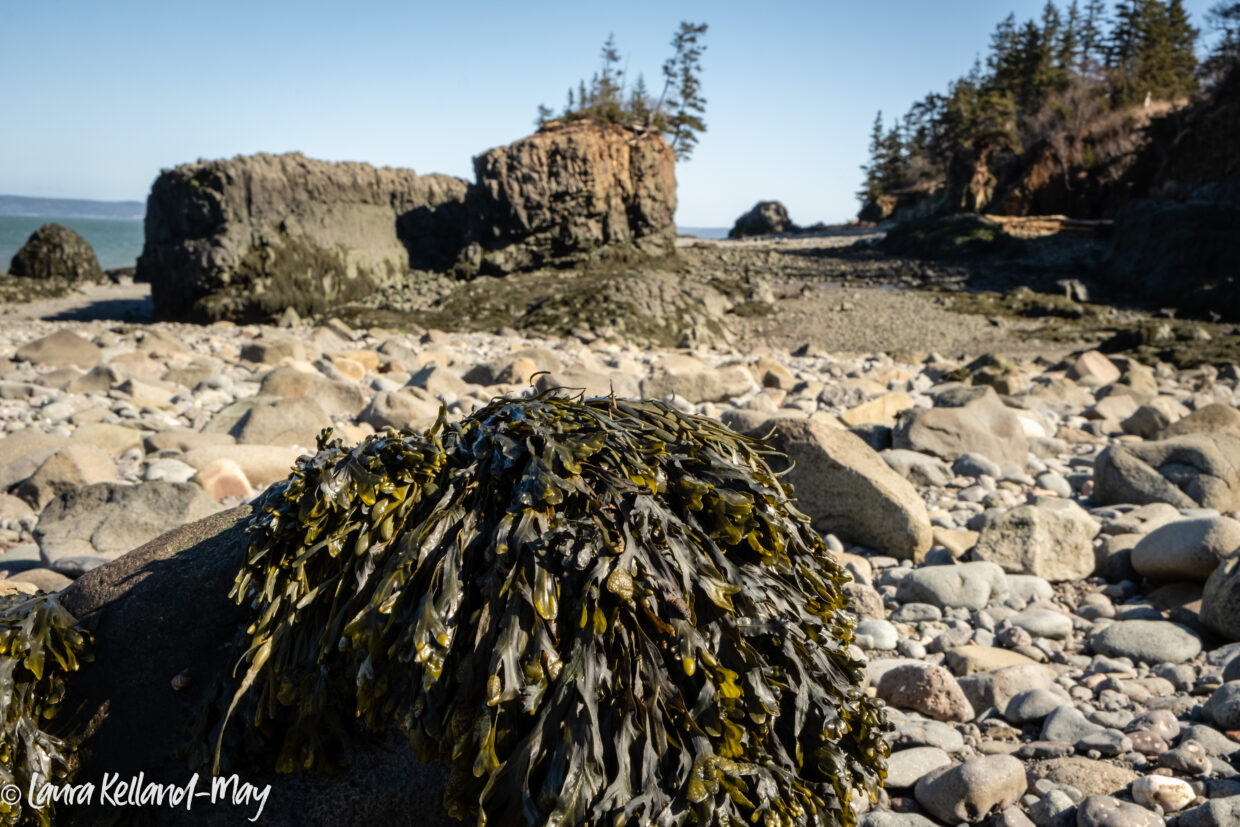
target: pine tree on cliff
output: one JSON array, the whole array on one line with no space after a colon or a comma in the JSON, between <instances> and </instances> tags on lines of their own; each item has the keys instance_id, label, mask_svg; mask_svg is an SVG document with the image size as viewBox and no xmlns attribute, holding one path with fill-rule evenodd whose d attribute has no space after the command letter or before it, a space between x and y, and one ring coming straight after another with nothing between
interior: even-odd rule
<instances>
[{"instance_id":1,"label":"pine tree on cliff","mask_svg":"<svg viewBox=\"0 0 1240 827\"><path fill-rule=\"evenodd\" d=\"M1211 8L1207 15L1207 21L1210 28L1220 33L1219 38L1200 68L1200 73L1206 85L1212 87L1221 82L1228 72L1240 70L1240 2L1219 2Z\"/></svg>"},{"instance_id":2,"label":"pine tree on cliff","mask_svg":"<svg viewBox=\"0 0 1240 827\"><path fill-rule=\"evenodd\" d=\"M1088 0L1080 30L1080 58L1076 68L1084 74L1091 75L1106 63L1106 39L1104 34L1107 23L1105 0Z\"/></svg>"},{"instance_id":3,"label":"pine tree on cliff","mask_svg":"<svg viewBox=\"0 0 1240 827\"><path fill-rule=\"evenodd\" d=\"M868 151L869 162L860 167L865 174L863 186L857 197L863 204L873 200L882 194L880 171L881 163L881 157L884 135L882 116L882 111L878 110L871 130Z\"/></svg>"},{"instance_id":4,"label":"pine tree on cliff","mask_svg":"<svg viewBox=\"0 0 1240 827\"><path fill-rule=\"evenodd\" d=\"M1117 4L1116 24L1112 32L1109 59L1115 98L1122 105L1140 104L1145 98L1168 99L1190 94L1196 87L1196 66L1195 45L1198 31L1191 25L1181 0L1165 3L1160 0L1129 0Z\"/></svg>"},{"instance_id":5,"label":"pine tree on cliff","mask_svg":"<svg viewBox=\"0 0 1240 827\"><path fill-rule=\"evenodd\" d=\"M699 39L707 32L707 24L694 24L684 20L672 40L674 54L663 64L665 83L659 106L655 107L656 112L667 111L665 132L678 160L688 159L698 141L698 134L707 130L701 116L705 110L706 100L701 97L700 74L702 70L700 59L706 47L699 44Z\"/></svg>"}]
</instances>

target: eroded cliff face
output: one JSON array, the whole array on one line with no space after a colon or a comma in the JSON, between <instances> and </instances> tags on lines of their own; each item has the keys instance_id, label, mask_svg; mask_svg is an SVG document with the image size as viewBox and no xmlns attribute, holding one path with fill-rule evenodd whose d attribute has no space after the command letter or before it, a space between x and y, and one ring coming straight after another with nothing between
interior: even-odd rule
<instances>
[{"instance_id":1,"label":"eroded cliff face","mask_svg":"<svg viewBox=\"0 0 1240 827\"><path fill-rule=\"evenodd\" d=\"M490 150L473 159L477 181L470 196L476 248L467 252L468 264L487 274L499 274L549 265L561 265L632 252L656 256L672 252L675 235L673 216L676 206L675 159L673 151L656 131L638 132L619 125L581 124L555 125L507 146Z\"/></svg>"},{"instance_id":2,"label":"eroded cliff face","mask_svg":"<svg viewBox=\"0 0 1240 827\"><path fill-rule=\"evenodd\" d=\"M144 249L138 264L138 278L150 280L157 313L163 318L204 320L265 318L291 307L303 314L319 313L334 302L359 297L419 266L433 266L454 255L464 241L466 181L442 175L419 175L411 170L374 167L363 163L332 163L309 159L298 153L279 155L264 154L183 165L160 174L148 199Z\"/></svg>"}]
</instances>

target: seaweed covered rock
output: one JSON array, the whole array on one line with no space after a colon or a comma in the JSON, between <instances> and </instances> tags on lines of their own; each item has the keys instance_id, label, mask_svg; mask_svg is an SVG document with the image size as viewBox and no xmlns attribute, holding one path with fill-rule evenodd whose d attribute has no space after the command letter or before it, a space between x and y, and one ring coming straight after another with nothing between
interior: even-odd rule
<instances>
[{"instance_id":1,"label":"seaweed covered rock","mask_svg":"<svg viewBox=\"0 0 1240 827\"><path fill-rule=\"evenodd\" d=\"M518 401L500 399L459 423L440 423L423 435L386 431L351 449L327 440L257 503L249 549L232 593L250 622L242 639L245 675L229 706L217 761L270 763L285 771L338 765L355 715L370 731L403 731L419 757L451 766L444 801L449 814L481 823L853 824L859 795L874 798L885 771L885 720L879 704L863 693L861 666L846 654L853 632L842 590L844 575L764 460L762 443L663 405L606 398L580 401L546 396Z\"/></svg>"},{"instance_id":2,"label":"seaweed covered rock","mask_svg":"<svg viewBox=\"0 0 1240 827\"><path fill-rule=\"evenodd\" d=\"M9 273L14 276L44 280L61 279L71 282L85 281L100 282L105 281L106 277L90 244L79 234L73 230L56 223L47 223L37 229L18 252L14 255L9 266Z\"/></svg>"}]
</instances>

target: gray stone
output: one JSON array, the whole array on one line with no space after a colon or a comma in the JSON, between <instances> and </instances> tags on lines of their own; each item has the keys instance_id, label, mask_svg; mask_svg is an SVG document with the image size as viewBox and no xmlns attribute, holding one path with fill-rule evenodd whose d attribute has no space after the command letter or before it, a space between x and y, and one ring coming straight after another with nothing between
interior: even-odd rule
<instances>
[{"instance_id":1,"label":"gray stone","mask_svg":"<svg viewBox=\"0 0 1240 827\"><path fill-rule=\"evenodd\" d=\"M1233 730L1240 729L1240 681L1232 681L1223 684L1214 691L1203 707L1203 711L1206 717L1225 730Z\"/></svg>"},{"instance_id":2,"label":"gray stone","mask_svg":"<svg viewBox=\"0 0 1240 827\"><path fill-rule=\"evenodd\" d=\"M865 649L880 650L895 650L900 636L894 626L886 620L880 619L862 620L855 629L855 643Z\"/></svg>"},{"instance_id":3,"label":"gray stone","mask_svg":"<svg viewBox=\"0 0 1240 827\"><path fill-rule=\"evenodd\" d=\"M1012 462L1024 465L1028 451L1028 442L1020 419L1002 403L992 388L986 388L984 393L980 393L959 407L913 408L901 418L893 434L893 447L929 453L949 461L971 452L982 454L996 462Z\"/></svg>"},{"instance_id":4,"label":"gray stone","mask_svg":"<svg viewBox=\"0 0 1240 827\"><path fill-rule=\"evenodd\" d=\"M1014 724L1022 724L1042 720L1058 709L1063 708L1068 702L1064 697L1046 689L1034 689L1020 693L1011 699L1002 713L1006 720Z\"/></svg>"},{"instance_id":5,"label":"gray stone","mask_svg":"<svg viewBox=\"0 0 1240 827\"><path fill-rule=\"evenodd\" d=\"M1111 796L1093 795L1086 798L1078 805L1076 819L1077 827L1163 827L1163 819L1152 812L1132 803L1122 801Z\"/></svg>"},{"instance_id":6,"label":"gray stone","mask_svg":"<svg viewBox=\"0 0 1240 827\"><path fill-rule=\"evenodd\" d=\"M1088 736L1102 732L1105 728L1089 721L1079 709L1066 703L1047 715L1041 730L1040 740L1075 743Z\"/></svg>"},{"instance_id":7,"label":"gray stone","mask_svg":"<svg viewBox=\"0 0 1240 827\"><path fill-rule=\"evenodd\" d=\"M71 365L87 371L102 361L102 352L100 348L69 330L62 329L19 347L16 352L16 358L20 361L57 368L63 368Z\"/></svg>"},{"instance_id":8,"label":"gray stone","mask_svg":"<svg viewBox=\"0 0 1240 827\"><path fill-rule=\"evenodd\" d=\"M729 239L737 239L749 236L757 236L789 232L798 229L790 219L787 210L780 201L760 201L744 214L737 218L728 234Z\"/></svg>"},{"instance_id":9,"label":"gray stone","mask_svg":"<svg viewBox=\"0 0 1240 827\"><path fill-rule=\"evenodd\" d=\"M983 455L974 453L964 453L953 462L951 467L953 472L958 475L974 477L980 477L984 474L996 479L1003 475L1000 464Z\"/></svg>"},{"instance_id":10,"label":"gray stone","mask_svg":"<svg viewBox=\"0 0 1240 827\"><path fill-rule=\"evenodd\" d=\"M147 481L188 482L198 472L193 467L179 460L172 458L163 458L151 462L144 471L143 479Z\"/></svg>"},{"instance_id":11,"label":"gray stone","mask_svg":"<svg viewBox=\"0 0 1240 827\"><path fill-rule=\"evenodd\" d=\"M926 486L945 486L951 483L953 476L950 468L941 460L936 457L916 451L904 449L889 449L880 452L879 456L895 471L914 484Z\"/></svg>"},{"instance_id":12,"label":"gray stone","mask_svg":"<svg viewBox=\"0 0 1240 827\"><path fill-rule=\"evenodd\" d=\"M1051 581L1080 580L1092 574L1095 564L1092 542L1101 527L1086 511L1072 501L1041 496L1032 504L1019 506L1007 512L988 517L982 527L979 538L971 553L975 558L1000 564L1006 572L1018 574L1033 574Z\"/></svg>"},{"instance_id":13,"label":"gray stone","mask_svg":"<svg viewBox=\"0 0 1240 827\"><path fill-rule=\"evenodd\" d=\"M1177 827L1234 827L1240 823L1240 795L1234 795L1229 797L1210 800L1196 807L1182 811L1179 815L1177 821Z\"/></svg>"},{"instance_id":14,"label":"gray stone","mask_svg":"<svg viewBox=\"0 0 1240 827\"><path fill-rule=\"evenodd\" d=\"M1132 550L1131 560L1133 568L1144 577L1156 581L1179 580L1205 581L1223 558L1240 549L1240 522L1225 516L1212 516L1177 520L1158 527L1140 540Z\"/></svg>"},{"instance_id":15,"label":"gray stone","mask_svg":"<svg viewBox=\"0 0 1240 827\"><path fill-rule=\"evenodd\" d=\"M939 827L935 822L917 813L900 813L888 811L872 811L861 816L857 827Z\"/></svg>"},{"instance_id":16,"label":"gray stone","mask_svg":"<svg viewBox=\"0 0 1240 827\"><path fill-rule=\"evenodd\" d=\"M1190 660L1200 652L1202 647L1201 639L1197 634L1182 626L1167 621L1145 620L1124 620L1113 622L1091 635L1090 642L1095 652L1112 657L1126 657L1153 665L1164 663L1180 663Z\"/></svg>"},{"instance_id":17,"label":"gray stone","mask_svg":"<svg viewBox=\"0 0 1240 827\"><path fill-rule=\"evenodd\" d=\"M71 229L56 223L47 223L38 228L13 257L8 266L9 273L14 276L38 279L63 279L70 282L88 281L95 282L105 281L106 277L89 243L79 234Z\"/></svg>"},{"instance_id":18,"label":"gray stone","mask_svg":"<svg viewBox=\"0 0 1240 827\"><path fill-rule=\"evenodd\" d=\"M922 746L933 746L951 754L960 754L964 748L963 736L955 727L939 721L924 719L904 719L892 735L891 744L894 749Z\"/></svg>"},{"instance_id":19,"label":"gray stone","mask_svg":"<svg viewBox=\"0 0 1240 827\"><path fill-rule=\"evenodd\" d=\"M914 487L882 461L876 452L851 433L829 427L813 420L776 419L759 428L764 433L775 427L770 443L789 457L793 464L784 479L793 485L799 508L811 518L814 528L868 548L903 559L917 559L930 548L932 537L930 522L922 500ZM783 470L782 463L775 462L775 471Z\"/></svg>"},{"instance_id":20,"label":"gray stone","mask_svg":"<svg viewBox=\"0 0 1240 827\"><path fill-rule=\"evenodd\" d=\"M439 413L439 406L433 402L425 401L406 391L379 391L358 417L358 421L369 424L377 430L386 428L405 429L419 431L434 425Z\"/></svg>"},{"instance_id":21,"label":"gray stone","mask_svg":"<svg viewBox=\"0 0 1240 827\"><path fill-rule=\"evenodd\" d=\"M96 555L114 558L137 547L168 530L222 510L200 487L191 483L150 482L134 486L115 483L99 483L72 490L58 496L44 509L34 533L44 558L53 562L62 557Z\"/></svg>"},{"instance_id":22,"label":"gray stone","mask_svg":"<svg viewBox=\"0 0 1240 827\"><path fill-rule=\"evenodd\" d=\"M920 778L933 770L951 765L952 761L946 752L936 747L917 747L893 752L888 760L888 772L885 786L889 789L901 789L913 787Z\"/></svg>"},{"instance_id":23,"label":"gray stone","mask_svg":"<svg viewBox=\"0 0 1240 827\"><path fill-rule=\"evenodd\" d=\"M1179 436L1153 442L1114 445L1103 451L1095 462L1093 499L1100 504L1166 502L1178 508L1207 507L1224 511L1240 509L1240 436L1220 433Z\"/></svg>"},{"instance_id":24,"label":"gray stone","mask_svg":"<svg viewBox=\"0 0 1240 827\"><path fill-rule=\"evenodd\" d=\"M1073 626L1071 618L1061 612L1044 609L1028 609L1011 616L1008 620L1012 625L1027 631L1034 637L1043 637L1055 640L1065 640L1071 638L1073 630Z\"/></svg>"},{"instance_id":25,"label":"gray stone","mask_svg":"<svg viewBox=\"0 0 1240 827\"><path fill-rule=\"evenodd\" d=\"M1026 790L1025 772L1021 762L1007 754L972 758L957 766L935 770L923 777L915 786L915 795L918 802L935 817L950 824L962 822L977 823L1015 804Z\"/></svg>"},{"instance_id":26,"label":"gray stone","mask_svg":"<svg viewBox=\"0 0 1240 827\"><path fill-rule=\"evenodd\" d=\"M902 605L889 615L892 622L913 623L942 620L942 612L939 607L928 603L909 602Z\"/></svg>"},{"instance_id":27,"label":"gray stone","mask_svg":"<svg viewBox=\"0 0 1240 827\"><path fill-rule=\"evenodd\" d=\"M1240 641L1240 553L1222 560L1206 580L1202 595L1200 618L1204 626L1228 641Z\"/></svg>"},{"instance_id":28,"label":"gray stone","mask_svg":"<svg viewBox=\"0 0 1240 827\"><path fill-rule=\"evenodd\" d=\"M254 405L246 411L230 431L239 444L274 445L294 445L313 450L319 433L332 425L332 421L315 400L305 397L297 397L270 401Z\"/></svg>"},{"instance_id":29,"label":"gray stone","mask_svg":"<svg viewBox=\"0 0 1240 827\"><path fill-rule=\"evenodd\" d=\"M1001 600L1008 595L1008 586L1002 569L994 563L982 562L972 562L951 566L937 566L917 569L900 581L896 596L901 603L919 602L932 604L941 608L958 607L974 610L982 609L992 600Z\"/></svg>"}]
</instances>

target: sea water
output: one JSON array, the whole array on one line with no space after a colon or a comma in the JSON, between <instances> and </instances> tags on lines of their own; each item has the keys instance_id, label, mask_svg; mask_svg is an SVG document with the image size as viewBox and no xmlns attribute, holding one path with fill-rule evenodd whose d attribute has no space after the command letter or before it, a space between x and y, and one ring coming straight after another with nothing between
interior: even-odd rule
<instances>
[{"instance_id":1,"label":"sea water","mask_svg":"<svg viewBox=\"0 0 1240 827\"><path fill-rule=\"evenodd\" d=\"M127 220L80 218L67 218L51 216L0 216L0 272L7 272L13 255L25 244L33 232L44 224L51 222L60 224L76 231L92 246L102 268L106 269L134 266L143 246L143 222L139 220Z\"/></svg>"}]
</instances>

